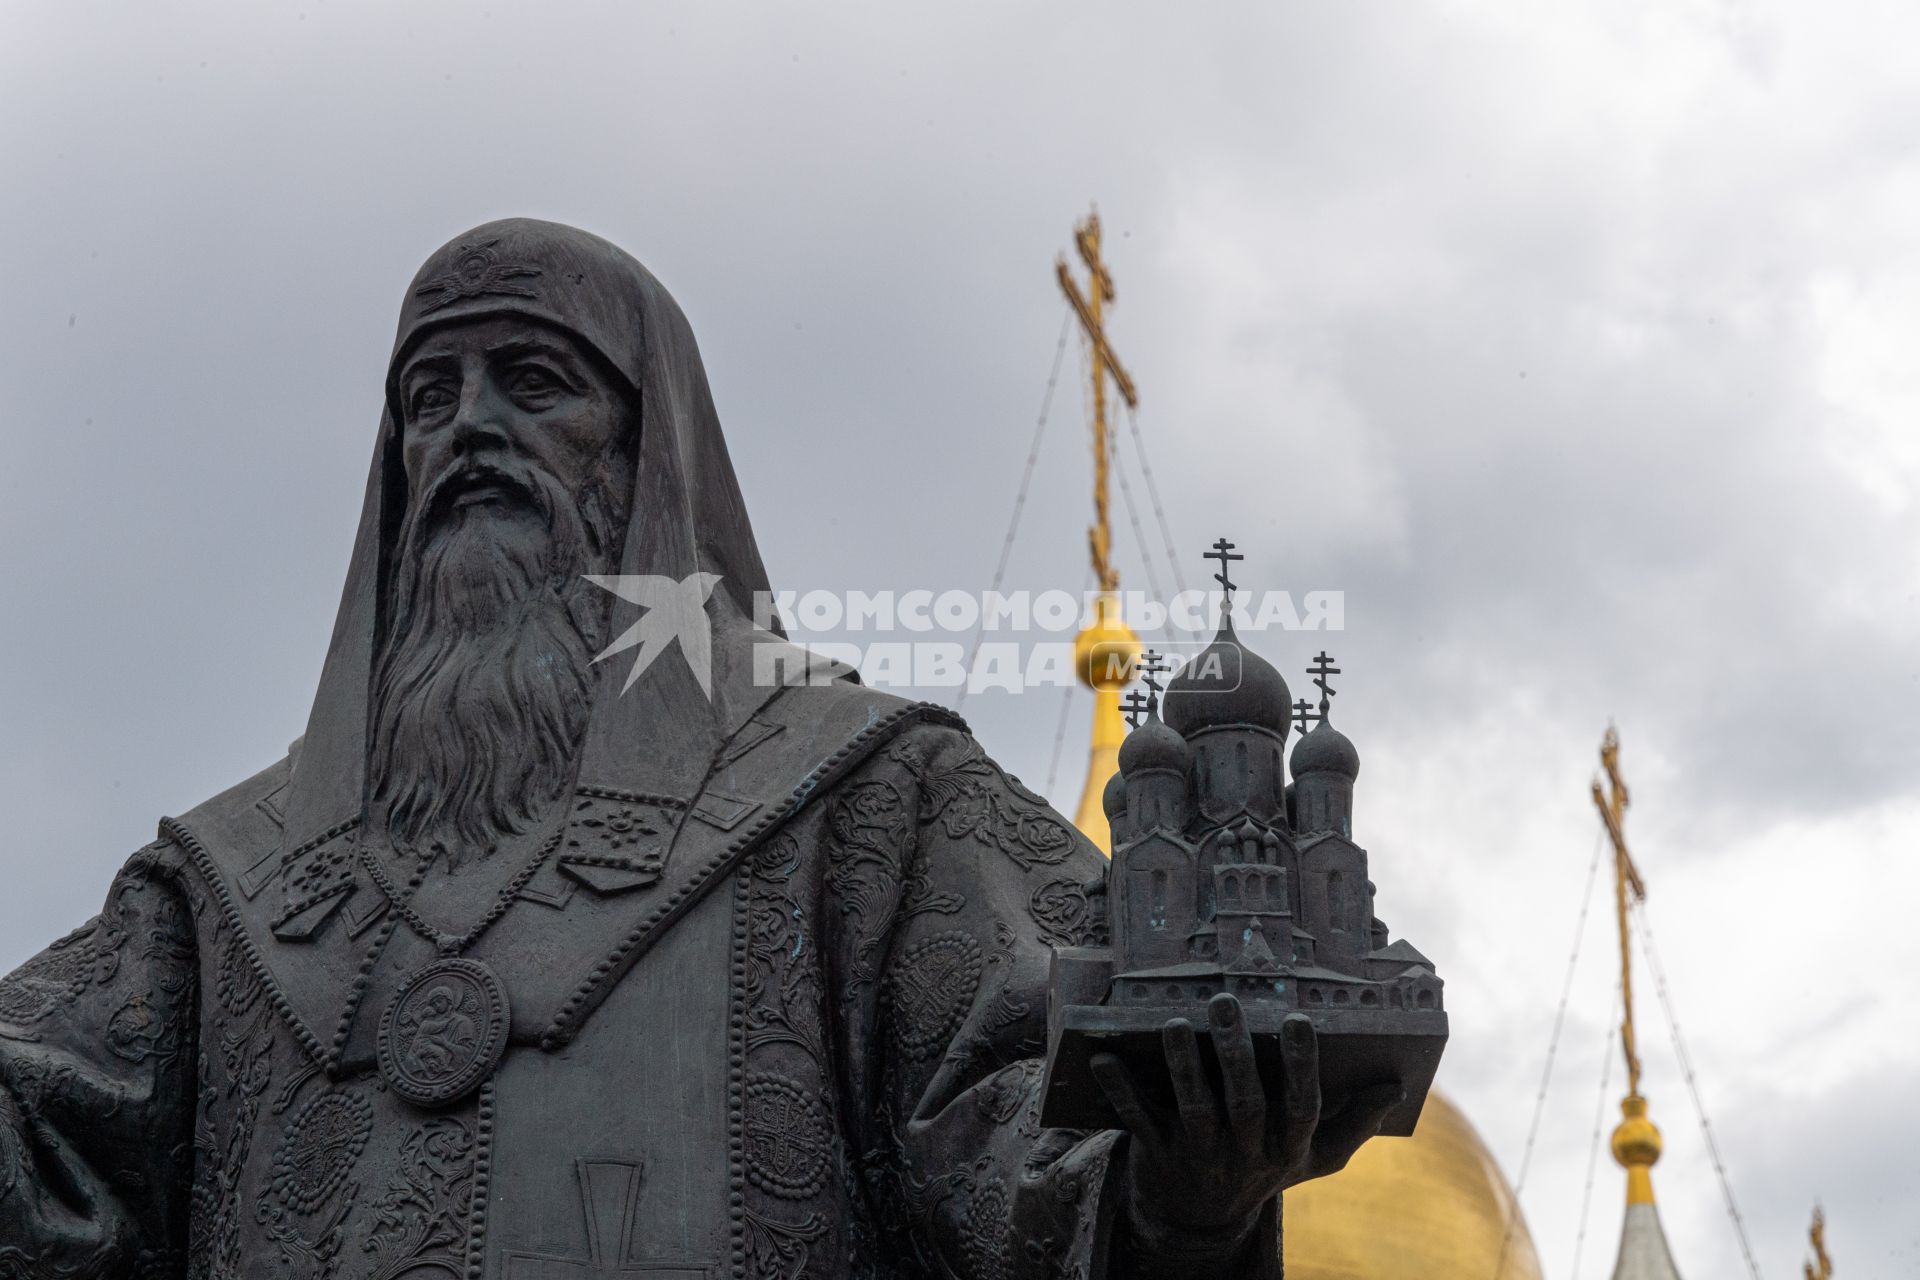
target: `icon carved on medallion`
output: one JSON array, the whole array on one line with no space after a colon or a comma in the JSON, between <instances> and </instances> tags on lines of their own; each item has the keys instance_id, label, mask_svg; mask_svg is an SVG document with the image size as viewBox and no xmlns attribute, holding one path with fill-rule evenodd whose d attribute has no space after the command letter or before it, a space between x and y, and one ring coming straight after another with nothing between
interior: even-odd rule
<instances>
[{"instance_id":1,"label":"icon carved on medallion","mask_svg":"<svg viewBox=\"0 0 1920 1280\"><path fill-rule=\"evenodd\" d=\"M390 1001L381 1019L378 1048L381 1073L397 1094L420 1107L442 1107L464 1099L488 1077L504 1049L509 1025L507 993L497 977L478 961L457 958L438 961L415 974Z\"/></svg>"}]
</instances>

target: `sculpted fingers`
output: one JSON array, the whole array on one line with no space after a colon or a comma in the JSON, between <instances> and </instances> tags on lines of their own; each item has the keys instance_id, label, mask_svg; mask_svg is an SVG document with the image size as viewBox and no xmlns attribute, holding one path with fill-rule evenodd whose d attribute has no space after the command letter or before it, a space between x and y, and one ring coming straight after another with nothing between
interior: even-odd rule
<instances>
[{"instance_id":1,"label":"sculpted fingers","mask_svg":"<svg viewBox=\"0 0 1920 1280\"><path fill-rule=\"evenodd\" d=\"M1131 1074L1120 1059L1113 1054L1103 1053L1094 1056L1089 1063L1091 1071L1127 1130L1142 1139L1158 1141L1161 1134L1149 1108L1142 1102Z\"/></svg>"},{"instance_id":2,"label":"sculpted fingers","mask_svg":"<svg viewBox=\"0 0 1920 1280\"><path fill-rule=\"evenodd\" d=\"M1252 1038L1238 1000L1231 994L1221 993L1208 1003L1212 1037L1222 1072L1226 1113L1236 1147L1244 1158L1251 1160L1264 1156L1267 1119L1267 1105L1254 1054Z\"/></svg>"},{"instance_id":3,"label":"sculpted fingers","mask_svg":"<svg viewBox=\"0 0 1920 1280\"><path fill-rule=\"evenodd\" d=\"M1318 1064L1317 1036L1307 1015L1294 1013L1282 1022L1281 1045L1285 1076L1282 1101L1285 1127L1283 1138L1282 1159L1287 1168L1303 1169L1307 1166L1319 1118L1321 1097Z\"/></svg>"},{"instance_id":4,"label":"sculpted fingers","mask_svg":"<svg viewBox=\"0 0 1920 1280\"><path fill-rule=\"evenodd\" d=\"M1182 1126L1190 1137L1207 1139L1218 1125L1218 1110L1202 1064L1194 1027L1185 1018L1175 1018L1166 1023L1162 1035L1164 1053Z\"/></svg>"}]
</instances>

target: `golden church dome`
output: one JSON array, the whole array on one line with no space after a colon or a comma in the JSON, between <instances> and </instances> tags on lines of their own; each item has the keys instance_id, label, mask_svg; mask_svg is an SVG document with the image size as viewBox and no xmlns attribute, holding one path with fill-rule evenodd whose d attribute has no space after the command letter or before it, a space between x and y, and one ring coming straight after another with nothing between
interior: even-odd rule
<instances>
[{"instance_id":1,"label":"golden church dome","mask_svg":"<svg viewBox=\"0 0 1920 1280\"><path fill-rule=\"evenodd\" d=\"M1508 1254L1498 1280L1540 1280L1542 1271L1529 1233L1503 1174L1468 1119L1438 1091L1430 1093L1412 1138L1379 1138L1365 1144L1342 1173L1296 1186L1285 1193L1283 1214L1285 1274L1291 1280L1495 1280L1504 1240Z\"/></svg>"}]
</instances>

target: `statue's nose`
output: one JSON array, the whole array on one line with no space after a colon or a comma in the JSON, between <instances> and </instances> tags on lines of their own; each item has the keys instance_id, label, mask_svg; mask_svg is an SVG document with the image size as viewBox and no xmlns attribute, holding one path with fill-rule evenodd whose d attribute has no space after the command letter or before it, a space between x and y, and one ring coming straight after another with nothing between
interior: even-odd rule
<instances>
[{"instance_id":1,"label":"statue's nose","mask_svg":"<svg viewBox=\"0 0 1920 1280\"><path fill-rule=\"evenodd\" d=\"M468 397L462 404L460 413L454 424L451 439L452 452L457 457L504 448L508 442L508 437L499 417L481 397Z\"/></svg>"}]
</instances>

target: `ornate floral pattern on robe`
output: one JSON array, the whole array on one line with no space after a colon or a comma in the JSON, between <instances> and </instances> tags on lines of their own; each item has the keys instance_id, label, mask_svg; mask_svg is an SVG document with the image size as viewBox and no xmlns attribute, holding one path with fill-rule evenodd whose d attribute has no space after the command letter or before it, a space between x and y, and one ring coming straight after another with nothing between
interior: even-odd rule
<instances>
[{"instance_id":1,"label":"ornate floral pattern on robe","mask_svg":"<svg viewBox=\"0 0 1920 1280\"><path fill-rule=\"evenodd\" d=\"M712 893L732 895L734 951L731 1000L743 1053L731 1103L737 1130L731 1150L734 1254L721 1270L746 1280L938 1277L962 1280L1097 1280L1129 1273L1115 1225L1120 1135L1044 1130L1039 1122L1050 948L1087 942L1098 930L1100 857L1072 827L951 727L922 725L898 734L755 847ZM261 975L243 961L215 893L180 850L163 841L139 852L112 885L103 914L0 981L0 1277L222 1277L372 1280L495 1276L511 1265L486 1237L486 1116L473 1108L437 1116L396 1111L373 1072L331 1081L289 1032ZM1222 1276L1278 1277L1278 1229L1263 1231ZM579 1262L581 1280L629 1274L599 1256Z\"/></svg>"}]
</instances>

